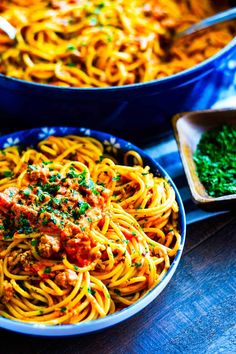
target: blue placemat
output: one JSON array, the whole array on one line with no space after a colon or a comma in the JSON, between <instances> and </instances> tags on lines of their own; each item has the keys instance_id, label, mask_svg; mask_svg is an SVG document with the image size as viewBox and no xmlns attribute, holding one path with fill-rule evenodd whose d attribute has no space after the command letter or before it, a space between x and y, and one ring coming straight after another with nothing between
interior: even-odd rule
<instances>
[{"instance_id":1,"label":"blue placemat","mask_svg":"<svg viewBox=\"0 0 236 354\"><path fill-rule=\"evenodd\" d=\"M158 143L154 143L149 147L144 150L154 159L155 159L165 168L176 184L177 188L178 188L184 203L187 219L187 223L189 224L220 214L215 212L214 213L203 211L192 202L190 192L183 168L177 146L173 133L171 132L162 139L158 139ZM224 73L224 78L230 75L234 76L233 84L229 87L225 87L226 80L219 83L220 97L221 98L212 108L236 108L236 59L229 62L227 69Z\"/></svg>"}]
</instances>

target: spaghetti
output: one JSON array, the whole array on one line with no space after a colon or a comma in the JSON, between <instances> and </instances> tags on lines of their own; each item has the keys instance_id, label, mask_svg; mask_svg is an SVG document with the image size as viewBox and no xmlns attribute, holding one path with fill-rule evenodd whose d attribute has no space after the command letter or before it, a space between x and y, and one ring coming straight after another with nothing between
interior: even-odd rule
<instances>
[{"instance_id":1,"label":"spaghetti","mask_svg":"<svg viewBox=\"0 0 236 354\"><path fill-rule=\"evenodd\" d=\"M101 87L123 85L154 80L171 75L191 67L213 55L227 44L235 36L235 26L229 23L206 30L188 39L178 41L168 50L168 44L175 34L200 20L228 7L227 2L224 1L214 5L213 1L183 0L178 1L170 0L61 0L2 0L0 6L0 15L4 17L17 28L16 42L9 39L6 34L0 32L0 73L16 78L39 83L70 87Z\"/></svg>"},{"instance_id":2,"label":"spaghetti","mask_svg":"<svg viewBox=\"0 0 236 354\"><path fill-rule=\"evenodd\" d=\"M98 141L89 137L71 136L64 137L51 137L39 143L37 149L31 148L21 151L16 147L9 147L0 152L0 224L0 316L24 322L35 322L48 325L68 324L97 319L113 313L136 302L158 284L168 271L171 262L179 248L181 237L178 231L178 207L172 187L164 178L153 176L148 166L143 167L141 157L134 151L128 151L125 156L126 161L134 161L133 166L119 164L111 157L103 155L103 145Z\"/></svg>"}]
</instances>

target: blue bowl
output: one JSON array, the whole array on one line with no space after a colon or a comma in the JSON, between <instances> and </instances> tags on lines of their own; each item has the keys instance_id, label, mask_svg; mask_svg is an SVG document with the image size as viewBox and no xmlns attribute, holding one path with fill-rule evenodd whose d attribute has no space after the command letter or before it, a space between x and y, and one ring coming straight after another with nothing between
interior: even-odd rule
<instances>
[{"instance_id":1,"label":"blue bowl","mask_svg":"<svg viewBox=\"0 0 236 354\"><path fill-rule=\"evenodd\" d=\"M236 57L236 37L219 52L207 60L187 70L165 78L145 83L140 83L124 86L101 88L66 88L40 84L24 81L0 75L0 116L6 117L8 123L5 132L9 129L9 123L15 130L26 128L47 125L68 125L89 126L93 129L105 130L129 139L138 141L147 139L147 137L170 129L170 117L178 112L205 109L210 108L219 98L221 86L228 90L233 81L233 75L227 74L227 66L230 60Z\"/></svg>"},{"instance_id":2,"label":"blue bowl","mask_svg":"<svg viewBox=\"0 0 236 354\"><path fill-rule=\"evenodd\" d=\"M95 138L102 142L105 148L112 146L115 154L121 159L125 152L131 149L137 151L142 157L145 165L149 165L153 173L167 178L174 189L176 194L176 199L179 206L179 229L182 237L180 247L167 273L160 283L145 296L134 304L116 313L100 319L88 322L70 325L50 326L39 324L28 324L3 318L0 317L0 327L13 331L25 334L41 336L65 336L86 334L104 329L115 325L131 317L140 311L156 298L169 282L175 271L180 260L185 240L186 226L185 211L179 193L170 177L162 167L137 147L126 141L113 136L109 134L91 130L84 128L60 127L46 127L22 131L0 137L0 149L10 146L15 145L27 146L36 144L41 140L46 138L50 135L63 136L70 134L75 134L83 136L90 136Z\"/></svg>"}]
</instances>

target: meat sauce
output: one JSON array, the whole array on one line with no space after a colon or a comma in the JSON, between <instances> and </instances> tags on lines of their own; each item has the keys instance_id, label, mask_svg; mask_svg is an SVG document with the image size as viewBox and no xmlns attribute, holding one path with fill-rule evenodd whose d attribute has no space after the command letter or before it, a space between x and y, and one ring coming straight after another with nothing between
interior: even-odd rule
<instances>
[{"instance_id":1,"label":"meat sauce","mask_svg":"<svg viewBox=\"0 0 236 354\"><path fill-rule=\"evenodd\" d=\"M72 166L66 174L62 175L56 171L51 171L47 165L29 165L24 180L24 188L8 188L0 194L0 243L14 238L19 234L30 234L34 232L42 234L35 242L37 242L36 248L38 253L43 260L55 259L62 258L65 253L69 260L78 266L84 266L88 265L96 259L102 257L101 251L92 252L93 248L96 247L96 242L90 235L90 230L94 225L103 224L104 212L105 212L110 191L102 186L95 184L87 175L85 170L80 172ZM11 260L9 266L14 269L17 263L27 272L37 272L41 267L40 263L34 264L33 257L30 250ZM60 276L59 279L63 279L63 284L70 284L70 279L72 275L68 273Z\"/></svg>"}]
</instances>

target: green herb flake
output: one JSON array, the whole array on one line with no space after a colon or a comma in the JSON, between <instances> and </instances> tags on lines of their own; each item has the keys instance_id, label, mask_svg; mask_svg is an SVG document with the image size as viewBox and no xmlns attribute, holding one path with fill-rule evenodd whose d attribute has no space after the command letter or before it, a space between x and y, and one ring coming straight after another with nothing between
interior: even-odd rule
<instances>
[{"instance_id":1,"label":"green herb flake","mask_svg":"<svg viewBox=\"0 0 236 354\"><path fill-rule=\"evenodd\" d=\"M60 311L62 312L60 313L65 313L67 311L67 307L62 307Z\"/></svg>"},{"instance_id":2,"label":"green herb flake","mask_svg":"<svg viewBox=\"0 0 236 354\"><path fill-rule=\"evenodd\" d=\"M51 272L51 267L45 267L44 272L44 274L50 274Z\"/></svg>"},{"instance_id":3,"label":"green herb flake","mask_svg":"<svg viewBox=\"0 0 236 354\"><path fill-rule=\"evenodd\" d=\"M107 40L109 43L113 41L113 37L110 35L108 35L107 38Z\"/></svg>"},{"instance_id":4,"label":"green herb flake","mask_svg":"<svg viewBox=\"0 0 236 354\"><path fill-rule=\"evenodd\" d=\"M142 263L140 262L135 262L134 265L137 269L138 268L142 266Z\"/></svg>"},{"instance_id":5,"label":"green herb flake","mask_svg":"<svg viewBox=\"0 0 236 354\"><path fill-rule=\"evenodd\" d=\"M55 225L57 224L57 220L52 214L50 217L50 221Z\"/></svg>"},{"instance_id":6,"label":"green herb flake","mask_svg":"<svg viewBox=\"0 0 236 354\"><path fill-rule=\"evenodd\" d=\"M15 174L13 172L9 170L10 171L4 171L3 175L4 173L4 177L8 177L9 178L13 176Z\"/></svg>"},{"instance_id":7,"label":"green herb flake","mask_svg":"<svg viewBox=\"0 0 236 354\"><path fill-rule=\"evenodd\" d=\"M67 50L72 51L76 50L76 48L73 44L68 44L67 49Z\"/></svg>"},{"instance_id":8,"label":"green herb flake","mask_svg":"<svg viewBox=\"0 0 236 354\"><path fill-rule=\"evenodd\" d=\"M114 293L119 296L121 296L121 291L118 289L114 289Z\"/></svg>"},{"instance_id":9,"label":"green herb flake","mask_svg":"<svg viewBox=\"0 0 236 354\"><path fill-rule=\"evenodd\" d=\"M45 216L42 221L42 225L45 226L48 224L49 221Z\"/></svg>"},{"instance_id":10,"label":"green herb flake","mask_svg":"<svg viewBox=\"0 0 236 354\"><path fill-rule=\"evenodd\" d=\"M90 288L92 287L88 287L88 293L92 294L90 295L95 295L96 291L92 289Z\"/></svg>"},{"instance_id":11,"label":"green herb flake","mask_svg":"<svg viewBox=\"0 0 236 354\"><path fill-rule=\"evenodd\" d=\"M31 245L35 247L36 246L38 245L39 241L38 239L32 239L31 241Z\"/></svg>"},{"instance_id":12,"label":"green herb flake","mask_svg":"<svg viewBox=\"0 0 236 354\"><path fill-rule=\"evenodd\" d=\"M94 188L92 188L92 193L95 195L100 195L100 192L98 191Z\"/></svg>"},{"instance_id":13,"label":"green herb flake","mask_svg":"<svg viewBox=\"0 0 236 354\"><path fill-rule=\"evenodd\" d=\"M84 213L88 210L87 209L91 208L89 204L85 202L82 202L80 206L79 213L81 215L86 214Z\"/></svg>"},{"instance_id":14,"label":"green herb flake","mask_svg":"<svg viewBox=\"0 0 236 354\"><path fill-rule=\"evenodd\" d=\"M57 174L51 175L49 178L49 182L54 182L58 180L61 176L59 173Z\"/></svg>"},{"instance_id":15,"label":"green herb flake","mask_svg":"<svg viewBox=\"0 0 236 354\"><path fill-rule=\"evenodd\" d=\"M117 176L112 178L112 181L116 181L120 180L121 176L119 175Z\"/></svg>"},{"instance_id":16,"label":"green herb flake","mask_svg":"<svg viewBox=\"0 0 236 354\"><path fill-rule=\"evenodd\" d=\"M68 63L67 66L72 67L76 67L76 63L70 62L72 63Z\"/></svg>"},{"instance_id":17,"label":"green herb flake","mask_svg":"<svg viewBox=\"0 0 236 354\"><path fill-rule=\"evenodd\" d=\"M30 189L29 188L25 188L23 191L23 194L28 197L31 193Z\"/></svg>"}]
</instances>

